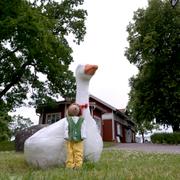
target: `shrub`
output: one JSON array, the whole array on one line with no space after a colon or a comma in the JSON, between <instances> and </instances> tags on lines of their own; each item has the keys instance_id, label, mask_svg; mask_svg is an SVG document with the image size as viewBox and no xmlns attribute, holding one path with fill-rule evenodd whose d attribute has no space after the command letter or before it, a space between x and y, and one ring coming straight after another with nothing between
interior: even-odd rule
<instances>
[{"instance_id":1,"label":"shrub","mask_svg":"<svg viewBox=\"0 0 180 180\"><path fill-rule=\"evenodd\" d=\"M15 150L15 145L14 141L1 141L0 144L0 151L10 151Z\"/></svg>"},{"instance_id":2,"label":"shrub","mask_svg":"<svg viewBox=\"0 0 180 180\"><path fill-rule=\"evenodd\" d=\"M151 139L152 143L168 144L180 144L180 133L174 132L176 133L156 133L152 135L151 134Z\"/></svg>"}]
</instances>

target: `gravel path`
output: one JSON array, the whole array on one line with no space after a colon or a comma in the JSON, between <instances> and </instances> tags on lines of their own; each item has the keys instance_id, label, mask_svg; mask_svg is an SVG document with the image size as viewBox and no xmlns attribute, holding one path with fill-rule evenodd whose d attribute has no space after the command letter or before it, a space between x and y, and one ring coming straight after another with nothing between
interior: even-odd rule
<instances>
[{"instance_id":1,"label":"gravel path","mask_svg":"<svg viewBox=\"0 0 180 180\"><path fill-rule=\"evenodd\" d=\"M112 147L108 148L105 149L111 149L109 150L113 149L126 150L135 151L139 151L153 153L167 153L176 154L180 154L180 145L167 145L159 144L143 143L120 143Z\"/></svg>"}]
</instances>

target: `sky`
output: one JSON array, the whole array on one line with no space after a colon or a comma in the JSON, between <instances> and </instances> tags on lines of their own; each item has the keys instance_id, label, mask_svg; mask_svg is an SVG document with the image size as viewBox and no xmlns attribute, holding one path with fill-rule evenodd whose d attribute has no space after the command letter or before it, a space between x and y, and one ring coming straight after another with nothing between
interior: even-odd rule
<instances>
[{"instance_id":1,"label":"sky","mask_svg":"<svg viewBox=\"0 0 180 180\"><path fill-rule=\"evenodd\" d=\"M129 83L129 78L136 74L138 72L136 67L130 63L124 55L125 49L128 45L127 39L128 35L126 28L130 21L132 21L134 11L140 8L146 7L148 3L148 0L104 0L85 0L83 8L87 10L88 14L86 22L87 33L86 34L83 42L79 45L71 43L70 44L73 50L73 54L72 54L74 61L70 66L70 69L74 72L78 64L95 64L99 67L94 76L91 80L89 89L89 93L104 101L112 106L116 108L121 109L125 108L128 102L128 94L130 90ZM23 108L18 108L15 114L20 114L26 118L30 118L37 125L39 117L36 114L34 108Z\"/></svg>"},{"instance_id":2,"label":"sky","mask_svg":"<svg viewBox=\"0 0 180 180\"><path fill-rule=\"evenodd\" d=\"M99 68L94 76L91 80L90 85L90 93L106 102L111 105L119 109L125 108L127 104L128 100L129 84L129 78L136 74L137 70L135 66L130 64L126 57L124 55L125 49L128 45L127 38L128 34L126 28L130 21L132 21L133 13L135 11L140 7L144 7L147 6L147 0L131 0L127 1L119 0L85 0L85 8L88 12L87 23L86 21L87 33L83 43L79 46L72 45L74 51L73 55L74 61L72 64L70 69L74 72L76 67L79 63L82 64L97 64Z\"/></svg>"}]
</instances>

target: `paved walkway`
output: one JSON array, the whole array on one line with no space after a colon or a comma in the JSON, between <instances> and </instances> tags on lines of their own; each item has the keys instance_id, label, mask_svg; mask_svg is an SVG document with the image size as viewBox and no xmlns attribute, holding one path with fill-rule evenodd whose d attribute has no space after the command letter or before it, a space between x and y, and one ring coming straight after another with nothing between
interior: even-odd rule
<instances>
[{"instance_id":1,"label":"paved walkway","mask_svg":"<svg viewBox=\"0 0 180 180\"><path fill-rule=\"evenodd\" d=\"M159 144L143 143L120 143L112 147L108 148L105 149L117 149L122 150L139 151L153 153L153 152L156 153L165 153L180 154L180 145L167 145Z\"/></svg>"}]
</instances>

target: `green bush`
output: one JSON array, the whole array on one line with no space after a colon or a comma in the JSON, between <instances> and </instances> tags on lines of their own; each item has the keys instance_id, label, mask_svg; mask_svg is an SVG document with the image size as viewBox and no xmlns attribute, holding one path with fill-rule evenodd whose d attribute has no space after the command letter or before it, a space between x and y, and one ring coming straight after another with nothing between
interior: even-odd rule
<instances>
[{"instance_id":1,"label":"green bush","mask_svg":"<svg viewBox=\"0 0 180 180\"><path fill-rule=\"evenodd\" d=\"M152 143L168 144L180 144L180 133L174 132L176 133L156 133L152 135L151 134L151 139Z\"/></svg>"},{"instance_id":2,"label":"green bush","mask_svg":"<svg viewBox=\"0 0 180 180\"><path fill-rule=\"evenodd\" d=\"M14 141L1 141L0 144L0 151L10 151L15 150L15 145Z\"/></svg>"}]
</instances>

